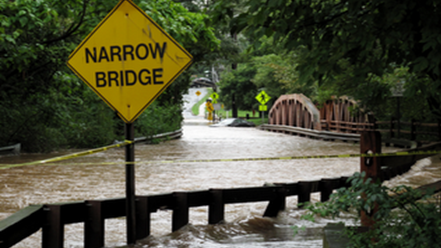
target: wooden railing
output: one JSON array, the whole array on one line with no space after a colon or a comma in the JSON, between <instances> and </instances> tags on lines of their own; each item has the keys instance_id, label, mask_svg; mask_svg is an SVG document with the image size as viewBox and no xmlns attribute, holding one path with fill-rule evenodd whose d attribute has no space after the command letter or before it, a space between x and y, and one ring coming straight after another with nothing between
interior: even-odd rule
<instances>
[{"instance_id":1,"label":"wooden railing","mask_svg":"<svg viewBox=\"0 0 441 248\"><path fill-rule=\"evenodd\" d=\"M370 131L374 130L375 126L375 124L374 123L362 122L354 122L340 121L330 120L332 121L321 120L322 131L323 130L331 131L335 132L352 133L359 133L363 131Z\"/></svg>"},{"instance_id":2,"label":"wooden railing","mask_svg":"<svg viewBox=\"0 0 441 248\"><path fill-rule=\"evenodd\" d=\"M263 130L265 130L285 133L289 134L293 134L307 137L320 139L325 140L334 140L353 141L358 142L360 139L360 134L354 133L341 133L329 131L321 130L317 130L306 128L297 127L284 125L273 125L265 124L258 127Z\"/></svg>"},{"instance_id":3,"label":"wooden railing","mask_svg":"<svg viewBox=\"0 0 441 248\"><path fill-rule=\"evenodd\" d=\"M414 120L405 122L401 121L399 122L396 120L392 119L389 121L377 121L375 124L377 131L387 134L389 138L397 138L401 136L398 134L405 134L407 139L415 141L417 140L422 141L426 141L428 135L433 139L441 140L441 122L435 123L423 123L415 121ZM423 139L419 138L423 135Z\"/></svg>"},{"instance_id":4,"label":"wooden railing","mask_svg":"<svg viewBox=\"0 0 441 248\"><path fill-rule=\"evenodd\" d=\"M366 131L380 131L383 135L383 141L386 145L393 144L396 146L406 148L416 147L418 142L421 143L429 143L434 141L441 140L441 123L399 122L402 127L398 130L397 125L398 121L377 121L373 123L364 123L337 121L331 121L321 120L321 130L285 125L271 125L265 124L260 126L260 129L293 134L327 140L333 140L358 141L360 133ZM399 131L401 135L397 135Z\"/></svg>"},{"instance_id":5,"label":"wooden railing","mask_svg":"<svg viewBox=\"0 0 441 248\"><path fill-rule=\"evenodd\" d=\"M219 224L224 220L225 204L245 203L266 201L270 202L262 216L276 217L279 212L285 209L286 196L298 196L298 203L309 202L311 193L321 193L321 201L327 201L333 190L347 186L347 177L329 178L313 181L303 181L292 183L276 183L261 187L236 188L232 189L213 189L200 191L176 192L165 194L136 197L136 236L138 240L150 236L150 214L160 209L173 210L171 231L175 231L189 223L189 209L193 207L208 206L208 224ZM64 237L64 225L75 223L84 223L84 248L104 247L105 219L121 217L125 216L125 197L115 199L93 200L86 201L55 204L33 205L19 211L0 222L0 248L10 247L42 228L42 248L58 248L63 247Z\"/></svg>"}]
</instances>

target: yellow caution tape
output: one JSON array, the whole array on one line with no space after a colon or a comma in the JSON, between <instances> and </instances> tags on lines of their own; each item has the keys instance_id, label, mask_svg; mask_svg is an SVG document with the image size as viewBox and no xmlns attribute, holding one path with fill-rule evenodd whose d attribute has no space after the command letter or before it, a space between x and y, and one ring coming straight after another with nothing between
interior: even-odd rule
<instances>
[{"instance_id":1,"label":"yellow caution tape","mask_svg":"<svg viewBox=\"0 0 441 248\"><path fill-rule=\"evenodd\" d=\"M63 165L104 165L127 164L153 164L155 163L160 164L183 163L197 163L220 162L234 162L257 161L286 160L313 159L338 158L361 157L381 157L404 156L433 155L441 153L441 151L414 151L412 152L401 152L387 153L353 154L324 155L297 156L279 157L253 158L220 159L207 159L185 160L162 160L148 161L126 162L119 162L79 163L63 163ZM1 165L0 169L4 169L23 166L34 165L40 165L60 161L104 151L108 149L127 145L133 143L132 141L124 141L124 142L104 147L67 155L44 160L19 164Z\"/></svg>"},{"instance_id":2,"label":"yellow caution tape","mask_svg":"<svg viewBox=\"0 0 441 248\"><path fill-rule=\"evenodd\" d=\"M43 160L36 161L25 163L17 164L1 165L0 169L5 169L9 168L25 166L34 165L39 165L54 162L71 159L74 158L92 154L108 150L108 149L120 147L125 146L134 142L134 141L125 140L124 142L119 143L99 148L89 150L81 152L69 154L61 156Z\"/></svg>"},{"instance_id":3,"label":"yellow caution tape","mask_svg":"<svg viewBox=\"0 0 441 248\"><path fill-rule=\"evenodd\" d=\"M173 160L153 161L135 162L136 164L145 163L185 163L218 162L230 162L257 161L280 160L288 160L309 159L313 159L336 158L361 157L380 157L403 156L426 155L433 155L441 153L441 151L416 151L414 152L406 152L384 153L360 154L349 154L327 155L319 155L301 156L279 157L254 158L249 158L227 159L212 159L190 160Z\"/></svg>"}]
</instances>

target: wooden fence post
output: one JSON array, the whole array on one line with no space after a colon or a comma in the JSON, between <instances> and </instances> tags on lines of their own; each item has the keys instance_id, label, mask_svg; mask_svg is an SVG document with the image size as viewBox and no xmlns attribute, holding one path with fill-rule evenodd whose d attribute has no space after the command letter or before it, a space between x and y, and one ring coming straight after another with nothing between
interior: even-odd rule
<instances>
[{"instance_id":1,"label":"wooden fence post","mask_svg":"<svg viewBox=\"0 0 441 248\"><path fill-rule=\"evenodd\" d=\"M374 131L376 132L362 132L360 136L360 154L377 154L381 153L381 133ZM360 172L366 172L365 179L371 178L374 183L378 180L381 180L381 170L380 157L360 157ZM367 213L361 212L361 222L363 226L369 227L373 226L374 223L371 217L366 214ZM374 210L372 214L372 215L376 212Z\"/></svg>"},{"instance_id":2,"label":"wooden fence post","mask_svg":"<svg viewBox=\"0 0 441 248\"><path fill-rule=\"evenodd\" d=\"M105 222L104 218L102 215L102 201L96 200L92 200L90 201L86 201L86 205L88 209L84 229L84 248L97 248L104 247Z\"/></svg>"},{"instance_id":3,"label":"wooden fence post","mask_svg":"<svg viewBox=\"0 0 441 248\"><path fill-rule=\"evenodd\" d=\"M381 153L381 134L376 131L372 132L372 131L361 132L360 139L360 154L374 154ZM360 171L366 173L366 177L372 178L373 181L380 179L381 173L380 157L360 157Z\"/></svg>"},{"instance_id":4,"label":"wooden fence post","mask_svg":"<svg viewBox=\"0 0 441 248\"><path fill-rule=\"evenodd\" d=\"M210 193L211 199L210 201L208 211L209 209L208 223L211 224L218 224L224 221L224 208L223 195L223 191L220 189L210 189Z\"/></svg>"},{"instance_id":5,"label":"wooden fence post","mask_svg":"<svg viewBox=\"0 0 441 248\"><path fill-rule=\"evenodd\" d=\"M42 248L63 248L64 238L64 225L61 219L61 205L57 205L44 205L44 209L46 213L46 223L43 227L42 240Z\"/></svg>"},{"instance_id":6,"label":"wooden fence post","mask_svg":"<svg viewBox=\"0 0 441 248\"><path fill-rule=\"evenodd\" d=\"M185 192L175 192L173 193L174 201L174 205L172 217L172 230L173 232L178 230L183 227L189 223L189 208L187 198L188 200L187 193Z\"/></svg>"},{"instance_id":7,"label":"wooden fence post","mask_svg":"<svg viewBox=\"0 0 441 248\"><path fill-rule=\"evenodd\" d=\"M299 181L298 183L299 191L298 196L298 200L299 208L303 208L302 207L300 203L310 202L310 197L312 186L311 182L305 181Z\"/></svg>"},{"instance_id":8,"label":"wooden fence post","mask_svg":"<svg viewBox=\"0 0 441 248\"><path fill-rule=\"evenodd\" d=\"M278 213L281 211L285 210L286 204L286 191L282 186L278 186L274 188L276 195L274 199L270 201L265 211L263 216L266 217L277 217Z\"/></svg>"},{"instance_id":9,"label":"wooden fence post","mask_svg":"<svg viewBox=\"0 0 441 248\"><path fill-rule=\"evenodd\" d=\"M135 203L136 215L136 240L139 240L148 237L150 234L150 213L148 207L148 196L137 196Z\"/></svg>"},{"instance_id":10,"label":"wooden fence post","mask_svg":"<svg viewBox=\"0 0 441 248\"><path fill-rule=\"evenodd\" d=\"M319 184L319 188L321 193L320 197L320 201L323 202L328 201L334 189L338 187L340 183L340 178L324 178L326 179L322 179Z\"/></svg>"}]
</instances>

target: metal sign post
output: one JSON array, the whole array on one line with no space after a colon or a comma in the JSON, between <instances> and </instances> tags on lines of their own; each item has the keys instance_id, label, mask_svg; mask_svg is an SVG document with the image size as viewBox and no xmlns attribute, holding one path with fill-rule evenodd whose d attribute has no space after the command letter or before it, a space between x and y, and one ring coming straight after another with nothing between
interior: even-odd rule
<instances>
[{"instance_id":1,"label":"metal sign post","mask_svg":"<svg viewBox=\"0 0 441 248\"><path fill-rule=\"evenodd\" d=\"M261 110L262 120L262 125L264 122L264 112L267 111L267 106L265 105L271 98L266 92L262 90L255 98L261 105L259 107L260 112Z\"/></svg>"},{"instance_id":2,"label":"metal sign post","mask_svg":"<svg viewBox=\"0 0 441 248\"><path fill-rule=\"evenodd\" d=\"M267 105L259 105L259 111L261 111L262 119L262 125L264 122L264 114L266 110L267 112Z\"/></svg>"},{"instance_id":3,"label":"metal sign post","mask_svg":"<svg viewBox=\"0 0 441 248\"><path fill-rule=\"evenodd\" d=\"M67 64L95 93L113 109L126 124L125 129L126 140L134 141L134 128L133 123L150 104L192 63L192 56L131 0L121 0L70 55ZM126 193L127 243L133 245L136 241L135 184L134 153L134 144L130 143L126 148Z\"/></svg>"},{"instance_id":4,"label":"metal sign post","mask_svg":"<svg viewBox=\"0 0 441 248\"><path fill-rule=\"evenodd\" d=\"M127 244L134 244L136 241L136 224L135 201L135 170L134 166L135 158L134 147L134 143L125 146L125 158L126 164L125 168L126 176L126 212L127 238ZM125 123L125 139L134 142L134 123Z\"/></svg>"}]
</instances>

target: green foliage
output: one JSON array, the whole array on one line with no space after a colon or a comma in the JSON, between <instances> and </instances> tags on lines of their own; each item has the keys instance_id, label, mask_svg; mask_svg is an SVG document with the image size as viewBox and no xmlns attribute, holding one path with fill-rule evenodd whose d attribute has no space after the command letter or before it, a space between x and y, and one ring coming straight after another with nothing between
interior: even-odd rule
<instances>
[{"instance_id":1,"label":"green foliage","mask_svg":"<svg viewBox=\"0 0 441 248\"><path fill-rule=\"evenodd\" d=\"M439 2L435 0L427 1L421 4L411 0L381 0L367 1L351 0L335 1L331 0L321 1L263 1L245 0L238 3L224 0L216 2L213 8L215 21L230 23L231 32L242 32L256 40L264 36L270 36L277 42L283 40L286 48L290 50L302 49L301 60L297 68L300 76L299 80L311 84L319 81L319 86L338 83L352 93L366 92L364 99L367 107L372 108L380 100L386 89L371 80L375 76L381 77L387 73L392 73L396 67L407 67L414 76L413 80L407 82L414 92L419 92L426 101L432 115L441 120L441 83L440 60L441 43L440 34L441 24ZM247 9L238 15L228 9L243 8ZM430 83L423 82L429 79Z\"/></svg>"},{"instance_id":2,"label":"green foliage","mask_svg":"<svg viewBox=\"0 0 441 248\"><path fill-rule=\"evenodd\" d=\"M221 82L219 83L220 87L220 98L219 100L225 104L226 108L231 108L231 104L234 96L236 105L238 109L251 109L255 108L256 102L255 97L257 94L257 88L255 84L251 81L256 72L256 68L249 63L243 63L239 64L236 70L228 71L223 74Z\"/></svg>"},{"instance_id":3,"label":"green foliage","mask_svg":"<svg viewBox=\"0 0 441 248\"><path fill-rule=\"evenodd\" d=\"M160 133L164 133L168 132L175 131L181 128L181 122L184 120L181 113L182 111L180 107L176 105L160 106L159 103L154 102L142 113L135 123L136 133L141 136L149 136Z\"/></svg>"},{"instance_id":4,"label":"green foliage","mask_svg":"<svg viewBox=\"0 0 441 248\"><path fill-rule=\"evenodd\" d=\"M236 103L240 101L239 108L248 109L258 109L259 103L255 100L255 96L262 90L272 97L268 105L277 100L279 96L285 94L300 93L314 97L317 90L317 84L307 84L300 80L297 68L299 59L297 55L297 51L287 51L276 46L272 46L272 39L261 38L258 43L262 46L257 49L252 49L241 54L242 61L236 70L229 70L224 73L220 85L220 90L221 97L227 99L227 101L232 100L232 93L242 96Z\"/></svg>"},{"instance_id":5,"label":"green foliage","mask_svg":"<svg viewBox=\"0 0 441 248\"><path fill-rule=\"evenodd\" d=\"M285 94L301 93L307 96L313 97L316 94L315 89L315 84L309 84L299 80L299 76L297 68L298 64L298 57L295 52L291 51L291 52L277 54L269 54L261 56L257 56L252 58L255 67L257 72L253 78L253 81L258 88L264 88L267 93L271 96L275 96L272 101L276 100L278 96Z\"/></svg>"},{"instance_id":6,"label":"green foliage","mask_svg":"<svg viewBox=\"0 0 441 248\"><path fill-rule=\"evenodd\" d=\"M440 202L434 202L433 191L428 190L425 195L418 191L406 186L400 186L392 188L388 188L377 182L373 182L369 179L365 180L365 173L357 173L348 180L352 185L348 188L342 188L332 195L328 202L311 204L307 207L309 214L305 216L305 219L314 219L314 215L334 218L339 216L343 213L350 213L354 218L354 223L358 223L362 212L364 212L374 221L374 225L372 229L364 233L359 233L352 229L348 229L348 235L351 242L350 247L438 247L441 240L441 235Z\"/></svg>"},{"instance_id":7,"label":"green foliage","mask_svg":"<svg viewBox=\"0 0 441 248\"><path fill-rule=\"evenodd\" d=\"M92 0L69 0L65 1L51 0L21 0L19 1L0 1L0 124L4 131L0 135L0 146L21 142L24 151L40 152L53 150L59 147L87 147L108 144L121 134L121 120L88 88L64 65L69 55L75 48L110 11L118 1ZM213 28L207 25L209 21L208 16L202 13L193 13L170 0L159 1L134 1L191 53L197 62L206 54L218 48L220 42L216 39ZM171 105L181 106L182 95L188 89L190 73L183 73L157 100L165 112L176 111ZM171 120L174 125L180 121Z\"/></svg>"}]
</instances>

